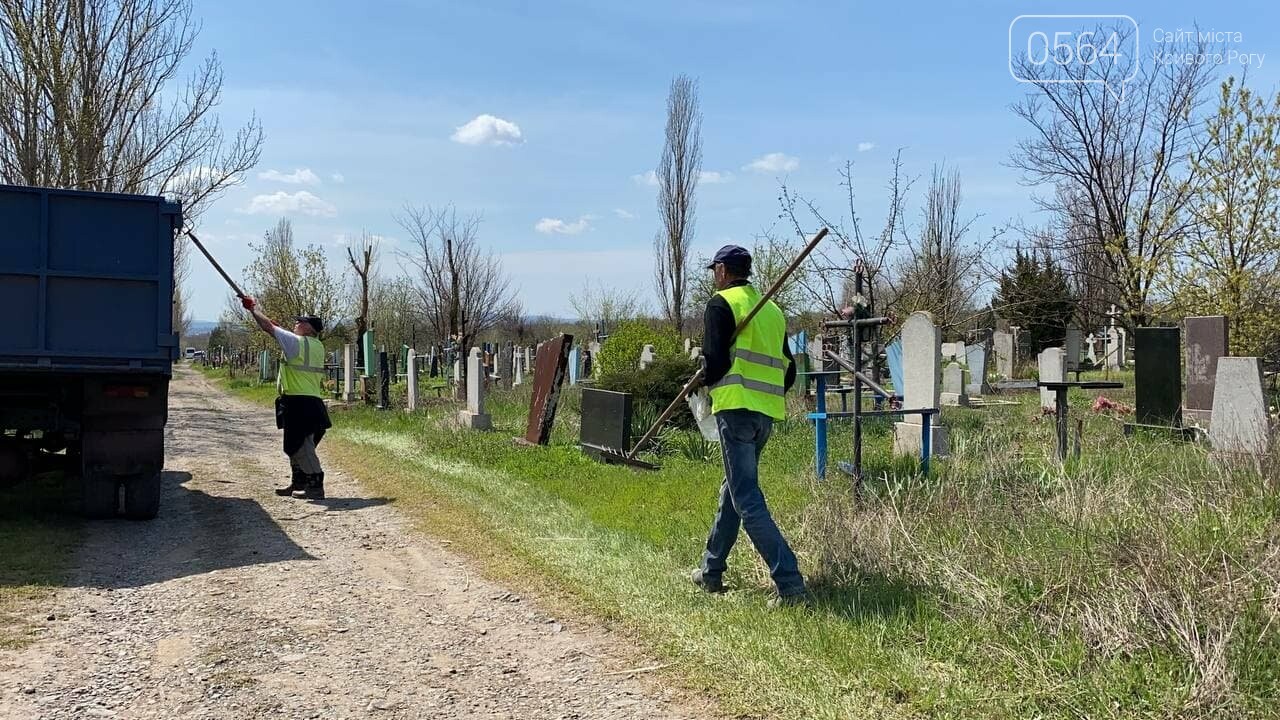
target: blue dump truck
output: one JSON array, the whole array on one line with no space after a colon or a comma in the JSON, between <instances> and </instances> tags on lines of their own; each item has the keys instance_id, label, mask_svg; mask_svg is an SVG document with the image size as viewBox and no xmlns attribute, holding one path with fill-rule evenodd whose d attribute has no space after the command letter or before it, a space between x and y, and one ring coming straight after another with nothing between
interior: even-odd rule
<instances>
[{"instance_id":1,"label":"blue dump truck","mask_svg":"<svg viewBox=\"0 0 1280 720\"><path fill-rule=\"evenodd\" d=\"M173 326L174 243L183 223L181 207L165 198L0 185L0 344L0 482L21 478L36 469L65 462L68 472L79 477L84 515L109 518L122 510L129 519L150 519L158 514L169 379L180 348Z\"/></svg>"}]
</instances>

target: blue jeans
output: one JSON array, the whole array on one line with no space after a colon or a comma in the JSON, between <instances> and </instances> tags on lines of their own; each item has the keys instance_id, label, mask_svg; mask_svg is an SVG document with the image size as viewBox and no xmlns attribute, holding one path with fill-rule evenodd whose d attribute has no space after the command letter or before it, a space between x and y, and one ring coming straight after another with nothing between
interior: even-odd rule
<instances>
[{"instance_id":1,"label":"blue jeans","mask_svg":"<svg viewBox=\"0 0 1280 720\"><path fill-rule=\"evenodd\" d=\"M759 485L758 462L771 432L772 420L769 416L750 410L735 409L718 412L715 416L721 443L725 477L720 493L718 509L707 542L701 565L704 576L719 579L727 567L727 558L737 539L740 525L744 529L755 548L765 561L780 595L791 595L805 592L804 581L799 571L796 558L771 515Z\"/></svg>"}]
</instances>

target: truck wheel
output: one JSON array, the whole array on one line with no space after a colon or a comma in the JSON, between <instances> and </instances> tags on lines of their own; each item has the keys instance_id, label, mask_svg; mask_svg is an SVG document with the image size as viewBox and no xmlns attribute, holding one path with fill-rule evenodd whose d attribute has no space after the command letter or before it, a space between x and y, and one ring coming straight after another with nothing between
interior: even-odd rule
<instances>
[{"instance_id":1,"label":"truck wheel","mask_svg":"<svg viewBox=\"0 0 1280 720\"><path fill-rule=\"evenodd\" d=\"M125 483L125 516L132 520L149 520L156 517L159 509L161 490L161 475L158 471L154 473L146 473L129 478Z\"/></svg>"},{"instance_id":2,"label":"truck wheel","mask_svg":"<svg viewBox=\"0 0 1280 720\"><path fill-rule=\"evenodd\" d=\"M85 516L97 519L114 517L118 508L118 484L115 476L98 474L87 474L82 477L83 502L82 511Z\"/></svg>"}]
</instances>

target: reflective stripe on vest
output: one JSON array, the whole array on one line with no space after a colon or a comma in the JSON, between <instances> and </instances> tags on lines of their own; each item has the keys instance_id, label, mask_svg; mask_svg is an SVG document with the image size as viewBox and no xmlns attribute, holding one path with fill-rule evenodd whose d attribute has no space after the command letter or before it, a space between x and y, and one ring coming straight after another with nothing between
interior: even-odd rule
<instances>
[{"instance_id":1,"label":"reflective stripe on vest","mask_svg":"<svg viewBox=\"0 0 1280 720\"><path fill-rule=\"evenodd\" d=\"M770 301L765 304L735 338L730 354L731 364L725 376L710 388L713 412L743 408L756 411L778 420L785 418L785 380L786 360L782 348L785 337L785 318L776 304ZM740 322L759 301L760 294L751 285L741 285L720 291L716 294L722 296L733 312L735 324Z\"/></svg>"},{"instance_id":2,"label":"reflective stripe on vest","mask_svg":"<svg viewBox=\"0 0 1280 720\"><path fill-rule=\"evenodd\" d=\"M284 395L303 395L323 398L322 376L325 372L323 346L318 339L308 336L299 336L299 353L292 359L287 358L281 363L277 389Z\"/></svg>"}]
</instances>

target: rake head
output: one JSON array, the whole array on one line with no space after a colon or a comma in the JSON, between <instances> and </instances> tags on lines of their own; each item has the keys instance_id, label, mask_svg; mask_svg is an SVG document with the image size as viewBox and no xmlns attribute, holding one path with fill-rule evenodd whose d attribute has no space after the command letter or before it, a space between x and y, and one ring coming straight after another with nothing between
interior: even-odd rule
<instances>
[{"instance_id":1,"label":"rake head","mask_svg":"<svg viewBox=\"0 0 1280 720\"><path fill-rule=\"evenodd\" d=\"M647 470L654 470L661 469L658 465L633 457L619 450L589 443L579 443L589 456L607 464L619 464Z\"/></svg>"}]
</instances>

